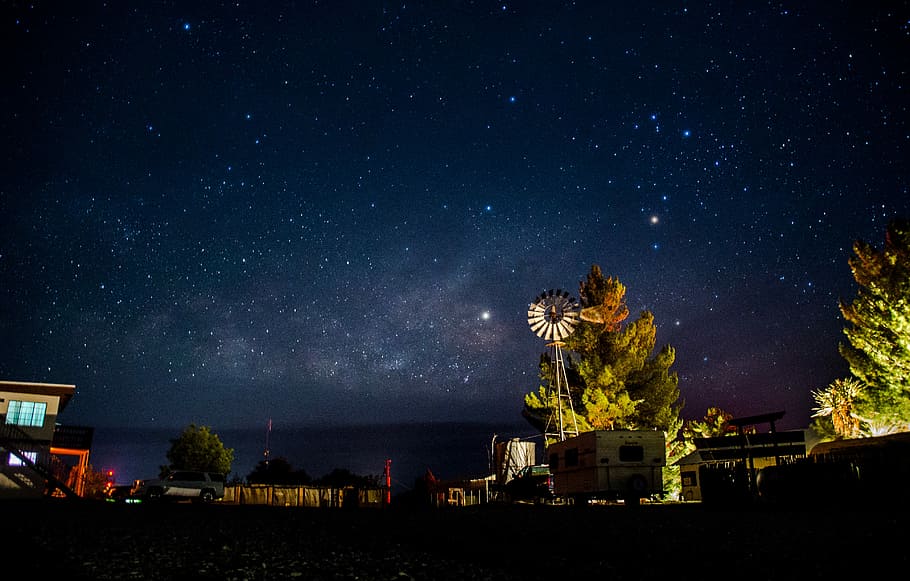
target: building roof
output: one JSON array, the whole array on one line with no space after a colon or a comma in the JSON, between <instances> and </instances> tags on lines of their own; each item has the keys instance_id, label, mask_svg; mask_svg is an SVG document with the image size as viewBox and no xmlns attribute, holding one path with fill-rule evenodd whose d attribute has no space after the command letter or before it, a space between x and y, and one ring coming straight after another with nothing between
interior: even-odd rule
<instances>
[{"instance_id":1,"label":"building roof","mask_svg":"<svg viewBox=\"0 0 910 581\"><path fill-rule=\"evenodd\" d=\"M910 432L901 432L879 436L837 440L819 443L810 449L810 455L815 457L827 454L849 453L852 450L864 449L868 450L889 447L893 449L897 449L910 450Z\"/></svg>"},{"instance_id":2,"label":"building roof","mask_svg":"<svg viewBox=\"0 0 910 581\"><path fill-rule=\"evenodd\" d=\"M75 394L75 385L12 381L0 381L0 391L4 391L16 393L23 393L39 395L57 396L60 398L59 409L61 413Z\"/></svg>"},{"instance_id":3,"label":"building roof","mask_svg":"<svg viewBox=\"0 0 910 581\"><path fill-rule=\"evenodd\" d=\"M758 415L729 419L727 424L739 427L757 424L770 423L772 424L781 419L785 415L785 411L777 411Z\"/></svg>"},{"instance_id":4,"label":"building roof","mask_svg":"<svg viewBox=\"0 0 910 581\"><path fill-rule=\"evenodd\" d=\"M704 462L703 458L698 450L696 450L679 459L672 465L681 466L694 465L699 464Z\"/></svg>"}]
</instances>

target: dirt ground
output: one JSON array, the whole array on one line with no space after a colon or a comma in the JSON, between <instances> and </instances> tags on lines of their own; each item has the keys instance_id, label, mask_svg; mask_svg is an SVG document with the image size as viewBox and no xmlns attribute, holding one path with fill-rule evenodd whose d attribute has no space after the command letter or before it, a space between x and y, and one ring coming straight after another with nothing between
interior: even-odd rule
<instances>
[{"instance_id":1,"label":"dirt ground","mask_svg":"<svg viewBox=\"0 0 910 581\"><path fill-rule=\"evenodd\" d=\"M109 504L86 501L0 501L6 535L3 552L25 564L23 571L77 579L179 579L448 580L731 579L873 579L891 571L906 571L910 561L906 544L907 524L903 511L838 508L834 511L754 508L722 509L693 504L625 506L485 506L445 509L337 509L155 503L142 505Z\"/></svg>"}]
</instances>

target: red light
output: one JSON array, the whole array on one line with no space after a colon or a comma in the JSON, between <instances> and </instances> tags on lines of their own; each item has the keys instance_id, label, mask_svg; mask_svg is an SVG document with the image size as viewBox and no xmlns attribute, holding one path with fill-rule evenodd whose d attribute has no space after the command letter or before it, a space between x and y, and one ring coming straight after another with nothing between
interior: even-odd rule
<instances>
[{"instance_id":1,"label":"red light","mask_svg":"<svg viewBox=\"0 0 910 581\"><path fill-rule=\"evenodd\" d=\"M105 494L110 494L113 490L115 486L114 475L114 470L110 469L105 471L106 481L104 486L104 490Z\"/></svg>"}]
</instances>

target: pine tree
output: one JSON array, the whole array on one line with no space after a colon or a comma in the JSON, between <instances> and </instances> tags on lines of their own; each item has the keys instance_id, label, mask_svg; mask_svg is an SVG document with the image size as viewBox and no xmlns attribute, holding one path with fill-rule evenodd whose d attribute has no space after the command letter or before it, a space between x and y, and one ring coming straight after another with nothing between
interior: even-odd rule
<instances>
[{"instance_id":1,"label":"pine tree","mask_svg":"<svg viewBox=\"0 0 910 581\"><path fill-rule=\"evenodd\" d=\"M879 251L863 241L856 241L853 246L855 256L849 260L849 265L859 288L853 301L848 304L841 300L840 309L848 325L843 331L849 342L839 345L840 352L848 364L852 375L865 385L858 406L863 416L901 425L910 430L910 222L896 218L887 227L884 249Z\"/></svg>"},{"instance_id":2,"label":"pine tree","mask_svg":"<svg viewBox=\"0 0 910 581\"><path fill-rule=\"evenodd\" d=\"M584 320L565 341L564 358L569 385L580 431L599 429L648 429L673 430L673 438L679 425L678 416L682 408L677 374L669 371L675 360L675 350L668 345L652 356L656 340L656 328L652 313L643 310L638 319L624 326L629 311L625 303L626 288L616 279L604 277L599 266L593 264L590 274L580 284L580 296ZM548 401L548 379L552 365L547 355L541 358L541 385L536 393L525 396L524 416L538 429L556 404L552 398Z\"/></svg>"}]
</instances>

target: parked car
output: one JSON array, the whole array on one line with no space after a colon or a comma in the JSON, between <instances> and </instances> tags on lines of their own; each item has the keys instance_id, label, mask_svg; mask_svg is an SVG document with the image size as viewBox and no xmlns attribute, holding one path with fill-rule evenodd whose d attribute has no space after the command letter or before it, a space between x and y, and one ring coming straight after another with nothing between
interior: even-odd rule
<instances>
[{"instance_id":1,"label":"parked car","mask_svg":"<svg viewBox=\"0 0 910 581\"><path fill-rule=\"evenodd\" d=\"M172 472L162 479L155 479L143 480L137 488L136 495L147 500L170 499L176 500L183 499L189 499L202 502L210 502L224 498L224 492L225 474L199 471L178 470Z\"/></svg>"},{"instance_id":2,"label":"parked car","mask_svg":"<svg viewBox=\"0 0 910 581\"><path fill-rule=\"evenodd\" d=\"M510 502L525 501L532 501L536 503L542 503L553 499L553 481L548 464L525 466L510 480L506 484L504 489Z\"/></svg>"}]
</instances>

